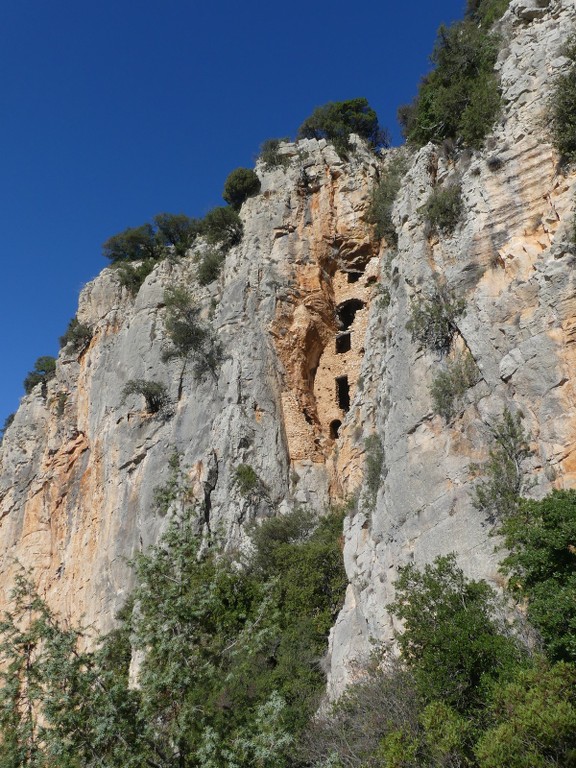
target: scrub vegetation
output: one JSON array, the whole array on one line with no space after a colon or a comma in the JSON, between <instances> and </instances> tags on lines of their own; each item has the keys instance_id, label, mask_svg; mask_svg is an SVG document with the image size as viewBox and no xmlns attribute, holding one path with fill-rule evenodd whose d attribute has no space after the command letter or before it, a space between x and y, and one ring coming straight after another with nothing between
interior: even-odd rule
<instances>
[{"instance_id":1,"label":"scrub vegetation","mask_svg":"<svg viewBox=\"0 0 576 768\"><path fill-rule=\"evenodd\" d=\"M509 0L470 0L465 18L448 27L443 25L439 28L436 42L431 58L433 69L421 82L418 93L412 104L399 108L399 118L406 138L409 144L420 148L430 141L438 143L448 139L465 146L476 148L480 147L497 118L501 100L498 80L494 70L500 42L492 27L508 7Z\"/></svg>"}]
</instances>

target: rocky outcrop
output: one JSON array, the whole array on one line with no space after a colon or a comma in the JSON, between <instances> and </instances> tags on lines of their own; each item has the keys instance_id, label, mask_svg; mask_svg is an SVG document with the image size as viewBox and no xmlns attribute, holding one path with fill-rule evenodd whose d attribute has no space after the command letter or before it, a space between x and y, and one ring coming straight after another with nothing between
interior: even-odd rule
<instances>
[{"instance_id":1,"label":"rocky outcrop","mask_svg":"<svg viewBox=\"0 0 576 768\"><path fill-rule=\"evenodd\" d=\"M533 452L524 465L533 495L576 484L576 423L574 415L575 300L572 231L575 176L560 170L547 133L547 101L553 79L567 65L561 47L576 22L574 2L513 0L499 30L505 43L498 62L504 105L501 119L482 152L446 152L429 144L412 157L393 213L400 238L395 251L376 241L366 219L371 191L386 163L360 144L346 162L324 141L308 140L281 146L288 163L271 171L257 165L262 191L243 205L244 239L228 254L221 278L206 289L198 285L194 258L159 262L134 299L121 287L113 269L105 269L81 294L77 318L94 330L90 344L80 352L64 349L45 393L40 386L24 398L0 448L0 588L5 602L17 562L31 569L42 594L66 618L106 630L133 586L128 558L157 539L166 521L154 491L169 479L169 457L177 451L204 526L231 548L244 544L246 522L304 504L323 511L330 502L356 497L345 523L344 556L350 582L343 610L332 632L330 691L336 695L377 643L391 639L394 628L386 611L399 566L413 560L421 564L454 550L467 573L499 581L490 522L473 506L474 466L487 457L491 426L507 408L522 414ZM460 411L448 422L434 412L429 387L446 360L415 341L406 326L414 303L433 295L435 286L465 300L466 312L458 317L453 350L469 350L479 371L478 380L465 394ZM223 350L223 362L215 375L194 376L192 361L162 359L167 347L165 289L186 285ZM420 211L433 188L460 183L466 214L451 236L430 234ZM136 378L166 385L171 405L162 414L149 414L140 395L123 396L125 385ZM383 448L382 471L377 489L361 489L367 437L375 435ZM243 495L235 479L239 465L250 465L259 479L258 493Z\"/></svg>"},{"instance_id":2,"label":"rocky outcrop","mask_svg":"<svg viewBox=\"0 0 576 768\"><path fill-rule=\"evenodd\" d=\"M573 326L575 321L573 221L575 176L558 169L558 158L550 143L547 114L551 85L567 63L560 51L576 20L573 2L513 2L499 29L506 44L498 61L504 104L502 117L484 151L450 157L430 145L419 152L404 180L394 213L399 232L398 250L381 277L391 299L387 309L372 314L363 369L364 401L354 417L365 435L374 426L383 443L384 455L381 484L374 508L362 502L356 515L346 521L345 560L350 583L344 608L333 631L331 691L336 694L377 644L393 638L394 625L386 610L400 566L412 561L422 564L454 551L467 574L499 583L498 558L489 520L472 503L476 465L486 460L491 438L490 429L508 408L523 415L524 430L531 436L532 456L523 464L532 496L542 496L555 487L575 487L576 436ZM449 424L433 412L430 385L443 364L441 356L416 345L406 327L412 304L432 295L434 285L465 299L466 313L457 319L458 337L454 346L468 349L480 371L478 383L468 390L462 413ZM452 236L428 235L420 211L432 189L452 183L461 184L465 215Z\"/></svg>"}]
</instances>

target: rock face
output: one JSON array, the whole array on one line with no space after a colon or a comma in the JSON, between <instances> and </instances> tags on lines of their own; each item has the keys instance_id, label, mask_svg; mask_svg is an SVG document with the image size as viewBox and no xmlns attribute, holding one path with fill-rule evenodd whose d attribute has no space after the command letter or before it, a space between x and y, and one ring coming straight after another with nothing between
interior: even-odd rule
<instances>
[{"instance_id":1,"label":"rock face","mask_svg":"<svg viewBox=\"0 0 576 768\"><path fill-rule=\"evenodd\" d=\"M469 575L499 580L489 522L472 504L473 467L487 458L491 426L507 408L522 415L533 453L524 466L533 496L576 485L575 348L576 309L572 234L575 175L559 172L547 129L546 108L552 80L567 64L561 48L576 23L573 0L513 0L500 26L505 45L498 63L504 98L503 116L482 152L445 155L430 144L412 157L393 213L400 238L395 251L376 241L366 219L371 191L387 161L368 152L361 144L346 162L324 141L308 140L281 146L289 165L272 170L256 167L262 182L261 194L243 204L244 239L228 255L221 278L206 289L197 284L193 259L159 262L134 299L120 286L113 269L105 269L81 294L77 318L93 329L93 339L83 351L62 350L54 380L26 396L0 447L0 585L5 603L17 561L32 570L41 592L62 616L106 630L132 587L128 558L157 539L165 522L155 501L155 489L168 481L170 456L177 450L207 530L219 533L230 548L243 544L245 523L304 504L323 511L329 503L358 495L345 524L344 555L350 582L345 604L332 633L329 691L336 696L376 643L391 639L394 627L386 610L399 567L412 560L422 564L453 550ZM446 361L414 340L406 327L413 303L433 295L435 286L466 300L466 312L458 317L454 351L468 349L479 370L478 382L465 393L461 409L449 423L433 412L430 385ZM192 361L162 360L169 343L165 327L164 291L172 286L187 286L225 351L217 376L194 377ZM420 210L433 188L459 182L466 214L451 236L428 234ZM140 395L122 396L125 385L136 378L164 383L172 401L167 415L149 414ZM378 488L361 489L367 437L376 435L384 452ZM251 466L260 480L258 493L241 495L235 472L243 464Z\"/></svg>"}]
</instances>

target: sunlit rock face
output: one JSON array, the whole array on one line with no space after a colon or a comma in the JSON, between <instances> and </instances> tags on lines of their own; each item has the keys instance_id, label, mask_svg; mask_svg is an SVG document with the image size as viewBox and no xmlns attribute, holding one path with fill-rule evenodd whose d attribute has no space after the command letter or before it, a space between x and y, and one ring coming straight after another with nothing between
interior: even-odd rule
<instances>
[{"instance_id":1,"label":"sunlit rock face","mask_svg":"<svg viewBox=\"0 0 576 768\"><path fill-rule=\"evenodd\" d=\"M244 240L229 252L221 277L207 288L198 286L195 257L159 262L134 299L121 285L113 269L106 269L81 292L77 317L94 331L87 348L61 351L54 380L24 398L0 448L0 593L5 604L17 564L30 568L42 594L64 618L105 631L132 588L131 556L156 541L166 523L154 491L169 480L169 458L178 451L203 534L213 533L232 551L246 544L246 524L305 504L320 511L355 496L344 525L343 552L350 582L344 606L332 632L329 692L336 696L377 644L392 639L394 628L386 609L400 565L426 562L454 550L468 575L499 581L491 524L471 502L477 466L487 458L491 427L507 408L522 414L533 452L524 465L532 496L576 485L575 352L576 311L573 246L574 174L559 170L548 132L547 104L554 79L568 65L561 48L576 23L573 1L513 0L500 28L504 45L498 63L504 106L500 121L481 152L444 151L430 145L412 155L393 213L400 239L396 250L377 240L366 218L372 190L396 149L379 157L361 146L345 161L323 140L281 145L288 163L270 171L257 164L262 191L243 205ZM414 340L408 326L413 304L433 294L435 286L465 300L466 311L457 318L451 356L468 350L478 368L478 379L449 423L434 412L429 386L447 360ZM202 321L222 346L223 360L216 374L195 378L193 360L162 359L170 345L165 326L165 290L184 285L201 308ZM461 183L465 214L452 235L433 235L423 220L422 208L433 188ZM139 378L166 386L170 403L163 414L148 414L143 396L123 394L126 383ZM377 434L384 454L377 488L362 488L367 437ZM235 478L239 465L249 465L260 479L257 492L243 495Z\"/></svg>"}]
</instances>

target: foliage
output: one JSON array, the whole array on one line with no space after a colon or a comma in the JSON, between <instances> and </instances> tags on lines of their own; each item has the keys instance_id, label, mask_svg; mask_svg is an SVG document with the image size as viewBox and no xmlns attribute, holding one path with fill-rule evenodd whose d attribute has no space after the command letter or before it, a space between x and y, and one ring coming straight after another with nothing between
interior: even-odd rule
<instances>
[{"instance_id":1,"label":"foliage","mask_svg":"<svg viewBox=\"0 0 576 768\"><path fill-rule=\"evenodd\" d=\"M461 186L458 184L450 184L445 187L437 187L432 191L422 209L422 216L429 226L431 231L447 235L452 234L455 228L461 219L463 212L463 203L461 193Z\"/></svg>"},{"instance_id":2,"label":"foliage","mask_svg":"<svg viewBox=\"0 0 576 768\"><path fill-rule=\"evenodd\" d=\"M467 0L466 16L488 27L501 18L510 4L510 0Z\"/></svg>"},{"instance_id":3,"label":"foliage","mask_svg":"<svg viewBox=\"0 0 576 768\"><path fill-rule=\"evenodd\" d=\"M4 437L7 430L13 422L15 417L15 413L11 413L6 417L2 427L0 431L0 445Z\"/></svg>"},{"instance_id":4,"label":"foliage","mask_svg":"<svg viewBox=\"0 0 576 768\"><path fill-rule=\"evenodd\" d=\"M24 380L23 384L26 394L30 394L38 384L42 384L42 393L45 397L47 384L56 374L56 361L54 357L50 356L41 356L36 360L33 371L29 372Z\"/></svg>"},{"instance_id":5,"label":"foliage","mask_svg":"<svg viewBox=\"0 0 576 768\"><path fill-rule=\"evenodd\" d=\"M413 746L420 733L419 719L420 701L412 674L404 667L397 663L381 667L374 662L368 668L358 682L348 688L344 695L328 709L324 709L311 723L302 742L300 751L307 765L322 766L346 766L352 768L379 768L383 765L394 765L393 752L402 744L402 754L408 759L409 745ZM421 763L412 761L399 764L419 768Z\"/></svg>"},{"instance_id":6,"label":"foliage","mask_svg":"<svg viewBox=\"0 0 576 768\"><path fill-rule=\"evenodd\" d=\"M18 574L12 597L12 606L0 623L0 723L2 734L0 746L0 765L13 768L24 766L47 768L54 765L70 768L98 766L135 768L142 764L132 759L140 743L141 727L134 704L136 693L127 689L127 680L130 644L118 632L112 633L92 654L80 650L81 633L59 624L44 602L38 597L26 575Z\"/></svg>"},{"instance_id":7,"label":"foliage","mask_svg":"<svg viewBox=\"0 0 576 768\"><path fill-rule=\"evenodd\" d=\"M365 439L365 469L364 476L365 498L370 507L374 508L380 484L384 459L384 449L380 438L376 433Z\"/></svg>"},{"instance_id":8,"label":"foliage","mask_svg":"<svg viewBox=\"0 0 576 768\"><path fill-rule=\"evenodd\" d=\"M187 251L191 248L196 238L202 234L203 224L201 220L189 217L183 214L159 213L154 218L154 223L157 229L156 236L157 241L163 246L172 247L176 256L185 256Z\"/></svg>"},{"instance_id":9,"label":"foliage","mask_svg":"<svg viewBox=\"0 0 576 768\"><path fill-rule=\"evenodd\" d=\"M208 243L214 245L218 244L225 250L227 250L241 241L243 233L243 226L237 212L232 207L215 207L205 215L203 222L203 229L204 235Z\"/></svg>"},{"instance_id":10,"label":"foliage","mask_svg":"<svg viewBox=\"0 0 576 768\"><path fill-rule=\"evenodd\" d=\"M109 238L102 246L104 256L114 263L125 261L138 261L146 259L156 260L160 255L160 247L153 226L148 223L135 228L129 228L120 233Z\"/></svg>"},{"instance_id":11,"label":"foliage","mask_svg":"<svg viewBox=\"0 0 576 768\"><path fill-rule=\"evenodd\" d=\"M568 71L557 79L552 96L551 103L552 129L554 145L564 159L570 162L576 161L576 39L572 39L565 50L565 54L570 60Z\"/></svg>"},{"instance_id":12,"label":"foliage","mask_svg":"<svg viewBox=\"0 0 576 768\"><path fill-rule=\"evenodd\" d=\"M522 417L520 413L514 415L506 408L500 421L491 428L492 441L488 460L479 470L487 478L478 483L474 490L474 506L486 514L489 520L504 520L518 511L521 494L525 487L524 474L521 463L531 454L527 436L522 427Z\"/></svg>"},{"instance_id":13,"label":"foliage","mask_svg":"<svg viewBox=\"0 0 576 768\"><path fill-rule=\"evenodd\" d=\"M185 287L174 287L166 290L164 296L166 311L165 326L172 346L164 352L163 359L167 361L173 357L179 357L185 360L191 357L194 361L194 373L199 378L208 372L215 376L222 357L221 347L213 332L200 318L200 307L194 303L190 294Z\"/></svg>"},{"instance_id":14,"label":"foliage","mask_svg":"<svg viewBox=\"0 0 576 768\"><path fill-rule=\"evenodd\" d=\"M509 588L517 598L527 600L528 618L541 634L547 655L553 660L563 660L576 662L576 491L572 490L555 491L540 501L524 500L514 508L504 521L500 529L510 554L502 562L502 569L509 577Z\"/></svg>"},{"instance_id":15,"label":"foliage","mask_svg":"<svg viewBox=\"0 0 576 768\"><path fill-rule=\"evenodd\" d=\"M465 312L465 301L457 298L448 291L435 288L428 298L421 298L412 302L411 315L406 327L411 333L412 339L428 349L446 354L450 348L454 334L458 331L456 319Z\"/></svg>"},{"instance_id":16,"label":"foliage","mask_svg":"<svg viewBox=\"0 0 576 768\"><path fill-rule=\"evenodd\" d=\"M116 262L116 271L120 284L127 289L132 296L136 296L145 280L152 271L156 262L153 258L148 258L137 263L122 261Z\"/></svg>"},{"instance_id":17,"label":"foliage","mask_svg":"<svg viewBox=\"0 0 576 768\"><path fill-rule=\"evenodd\" d=\"M222 198L236 210L239 210L244 202L250 197L256 195L260 191L261 183L256 173L251 169L241 167L232 171L228 176L225 182Z\"/></svg>"},{"instance_id":18,"label":"foliage","mask_svg":"<svg viewBox=\"0 0 576 768\"><path fill-rule=\"evenodd\" d=\"M377 115L365 98L357 98L352 100L337 102L330 102L315 109L311 116L304 121L298 131L298 139L308 138L325 139L332 143L339 154L344 156L350 151L350 144L349 135L353 133L364 139L373 147L387 146L388 142L385 132L380 128Z\"/></svg>"},{"instance_id":19,"label":"foliage","mask_svg":"<svg viewBox=\"0 0 576 768\"><path fill-rule=\"evenodd\" d=\"M234 482L241 494L246 497L250 497L260 486L261 482L253 467L247 464L240 464L235 468L234 475Z\"/></svg>"},{"instance_id":20,"label":"foliage","mask_svg":"<svg viewBox=\"0 0 576 768\"><path fill-rule=\"evenodd\" d=\"M147 223L135 228L129 228L120 233L109 238L103 245L103 255L114 264L135 261L149 261L153 262L166 256L169 248L173 249L176 256L184 256L195 240L203 231L203 222L197 219L191 218L183 214L160 213L154 217L153 224ZM152 271L150 265L148 272Z\"/></svg>"},{"instance_id":21,"label":"foliage","mask_svg":"<svg viewBox=\"0 0 576 768\"><path fill-rule=\"evenodd\" d=\"M434 412L438 414L448 422L452 419L459 409L462 398L468 389L478 381L478 368L471 353L467 350L462 354L448 362L445 370L439 372L435 377L431 385L430 390Z\"/></svg>"},{"instance_id":22,"label":"foliage","mask_svg":"<svg viewBox=\"0 0 576 768\"><path fill-rule=\"evenodd\" d=\"M284 168L289 164L290 160L289 156L279 152L280 146L283 142L288 142L291 140L287 137L278 139L276 138L265 140L260 147L260 151L259 158L262 162L265 171L270 171L280 167Z\"/></svg>"},{"instance_id":23,"label":"foliage","mask_svg":"<svg viewBox=\"0 0 576 768\"><path fill-rule=\"evenodd\" d=\"M80 323L75 315L70 321L64 335L60 337L59 343L61 348L70 345L75 352L80 352L89 344L93 334L92 329L86 324Z\"/></svg>"},{"instance_id":24,"label":"foliage","mask_svg":"<svg viewBox=\"0 0 576 768\"><path fill-rule=\"evenodd\" d=\"M426 702L442 701L464 714L482 705L488 683L497 679L519 661L521 653L517 644L501 625L492 618L495 608L495 594L486 582L466 580L453 555L439 557L422 571L411 565L402 568L396 584L396 599L389 607L392 613L404 623L404 631L397 639L404 661L413 672L418 688Z\"/></svg>"},{"instance_id":25,"label":"foliage","mask_svg":"<svg viewBox=\"0 0 576 768\"><path fill-rule=\"evenodd\" d=\"M135 379L127 382L122 391L122 402L125 402L126 398L133 394L142 395L145 400L147 410L149 414L156 414L162 411L165 411L169 403L166 386L161 383L143 379Z\"/></svg>"},{"instance_id":26,"label":"foliage","mask_svg":"<svg viewBox=\"0 0 576 768\"><path fill-rule=\"evenodd\" d=\"M566 768L576 765L576 667L562 662L552 666L540 662L528 669L520 669L511 681L501 688L495 688L488 712L492 721L491 726L481 736L475 750L480 768L546 768L550 766L562 766Z\"/></svg>"},{"instance_id":27,"label":"foliage","mask_svg":"<svg viewBox=\"0 0 576 768\"><path fill-rule=\"evenodd\" d=\"M367 221L375 226L375 235L379 238L385 238L387 244L392 247L396 247L398 238L395 226L392 220L392 208L400 188L401 180L407 169L406 157L402 154L397 154L390 161L383 177L377 187L373 190L367 217Z\"/></svg>"},{"instance_id":28,"label":"foliage","mask_svg":"<svg viewBox=\"0 0 576 768\"><path fill-rule=\"evenodd\" d=\"M479 148L493 124L500 106L500 94L498 81L494 73L499 41L484 23L479 24L473 13L469 18L447 27L443 25L439 28L436 42L431 59L435 67L421 82L418 95L411 106L402 108L399 113L406 139L420 148L430 141L439 142L445 139L461 140L464 145ZM474 3L483 19L493 18L496 11L496 2L489 4L494 7L489 9L487 3Z\"/></svg>"},{"instance_id":29,"label":"foliage","mask_svg":"<svg viewBox=\"0 0 576 768\"><path fill-rule=\"evenodd\" d=\"M273 584L273 597L276 614L276 634L268 650L267 669L252 672L259 675L258 685L265 691L276 689L287 703L286 722L290 732L297 733L303 728L317 708L325 683L321 660L327 649L327 636L342 605L347 582L341 554L342 513L334 511L318 520L301 511L297 511L279 521L275 518L266 521L253 530L254 558L250 572L257 578Z\"/></svg>"},{"instance_id":30,"label":"foliage","mask_svg":"<svg viewBox=\"0 0 576 768\"><path fill-rule=\"evenodd\" d=\"M225 259L225 253L217 248L211 248L204 251L201 256L197 269L197 275L198 281L201 286L207 286L218 278L222 269Z\"/></svg>"}]
</instances>

